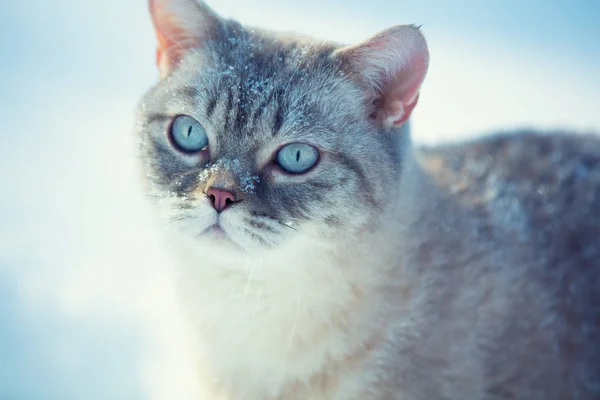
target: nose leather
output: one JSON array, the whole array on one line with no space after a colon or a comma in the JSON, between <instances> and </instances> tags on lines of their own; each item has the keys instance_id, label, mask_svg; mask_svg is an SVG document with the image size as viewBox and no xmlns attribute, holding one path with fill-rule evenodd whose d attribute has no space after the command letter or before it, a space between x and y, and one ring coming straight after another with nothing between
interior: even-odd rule
<instances>
[{"instance_id":1,"label":"nose leather","mask_svg":"<svg viewBox=\"0 0 600 400\"><path fill-rule=\"evenodd\" d=\"M215 188L211 188L206 191L207 196L211 202L215 210L220 213L229 207L234 203L238 201L237 197L235 193L231 191Z\"/></svg>"}]
</instances>

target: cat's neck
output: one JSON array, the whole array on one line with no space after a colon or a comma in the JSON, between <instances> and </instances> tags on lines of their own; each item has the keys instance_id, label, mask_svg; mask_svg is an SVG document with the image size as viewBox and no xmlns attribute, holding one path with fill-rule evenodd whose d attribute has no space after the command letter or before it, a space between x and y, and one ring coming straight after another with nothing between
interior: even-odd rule
<instances>
[{"instance_id":1,"label":"cat's neck","mask_svg":"<svg viewBox=\"0 0 600 400\"><path fill-rule=\"evenodd\" d=\"M418 204L399 198L398 204L390 204L377 229L361 234L361 238L349 238L331 243L299 241L260 256L234 254L203 247L198 243L183 237L177 240L177 253L185 255L180 264L183 303L197 339L201 358L207 369L225 390L236 390L245 398L254 398L247 393L255 393L257 398L275 397L296 384L305 387L316 376L332 381L321 388L325 397L327 391L339 390L340 381L334 384L336 371L349 378L354 375L348 370L372 359L378 347L388 340L386 327L392 313L398 313L398 305L390 306L389 301L407 288L397 275L401 273L399 246L404 234L403 215ZM409 149L404 153L402 193L410 186L421 185L413 152Z\"/></svg>"}]
</instances>

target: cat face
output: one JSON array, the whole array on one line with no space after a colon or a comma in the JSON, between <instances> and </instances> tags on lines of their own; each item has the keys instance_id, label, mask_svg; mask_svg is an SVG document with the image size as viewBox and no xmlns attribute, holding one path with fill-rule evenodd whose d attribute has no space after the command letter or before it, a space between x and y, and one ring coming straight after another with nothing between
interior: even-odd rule
<instances>
[{"instance_id":1,"label":"cat face","mask_svg":"<svg viewBox=\"0 0 600 400\"><path fill-rule=\"evenodd\" d=\"M173 224L200 243L227 247L229 251L262 252L310 237L312 241L330 242L376 228L383 212L392 202L397 190L400 165L395 127L403 123L414 106L426 64L426 51L417 54L425 63L415 85L414 72L405 66L390 75L390 54L385 54L389 39L381 35L362 45L344 48L328 43L278 35L245 28L235 22L222 20L204 4L189 0L155 0L150 3L159 43L157 62L163 78L142 100L137 123L149 192ZM416 28L404 26L401 36L421 38ZM417 47L407 39L403 59L410 59L410 46ZM379 63L372 50L384 54Z\"/></svg>"}]
</instances>

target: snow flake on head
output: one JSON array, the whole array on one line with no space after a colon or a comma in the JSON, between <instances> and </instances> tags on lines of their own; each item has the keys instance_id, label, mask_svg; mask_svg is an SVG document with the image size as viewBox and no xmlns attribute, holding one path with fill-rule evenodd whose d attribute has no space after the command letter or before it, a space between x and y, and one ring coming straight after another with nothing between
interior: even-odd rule
<instances>
[{"instance_id":1,"label":"snow flake on head","mask_svg":"<svg viewBox=\"0 0 600 400\"><path fill-rule=\"evenodd\" d=\"M248 175L246 176L240 177L240 183L241 191L244 193L255 193L256 189L256 185L259 181L259 177L256 175Z\"/></svg>"},{"instance_id":2,"label":"snow flake on head","mask_svg":"<svg viewBox=\"0 0 600 400\"><path fill-rule=\"evenodd\" d=\"M212 163L207 164L203 171L199 174L198 178L200 182L205 182L209 177L211 175L219 170L226 170L236 175L239 179L240 185L240 189L243 193L250 194L255 193L256 189L256 185L260 181L258 176L242 168L241 164L238 159L230 159L224 158Z\"/></svg>"}]
</instances>

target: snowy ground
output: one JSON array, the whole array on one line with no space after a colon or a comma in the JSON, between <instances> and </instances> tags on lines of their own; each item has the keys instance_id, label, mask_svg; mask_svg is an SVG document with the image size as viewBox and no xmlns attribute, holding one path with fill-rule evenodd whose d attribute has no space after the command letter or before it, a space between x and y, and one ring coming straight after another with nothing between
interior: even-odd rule
<instances>
[{"instance_id":1,"label":"snowy ground","mask_svg":"<svg viewBox=\"0 0 600 400\"><path fill-rule=\"evenodd\" d=\"M136 185L131 134L135 104L142 91L156 79L153 36L143 0L52 0L13 1L0 5L4 21L0 26L1 73L0 78L0 179L2 190L0 198L0 399L29 400L184 399L190 379L184 348L185 338L174 303L170 272ZM395 23L421 23L431 46L431 69L412 123L417 140L437 141L480 134L504 126L566 127L600 131L600 51L599 3L593 1L517 1L426 1L340 0L254 1L214 0L215 8L225 15L272 28L299 30L343 42L357 41Z\"/></svg>"}]
</instances>

